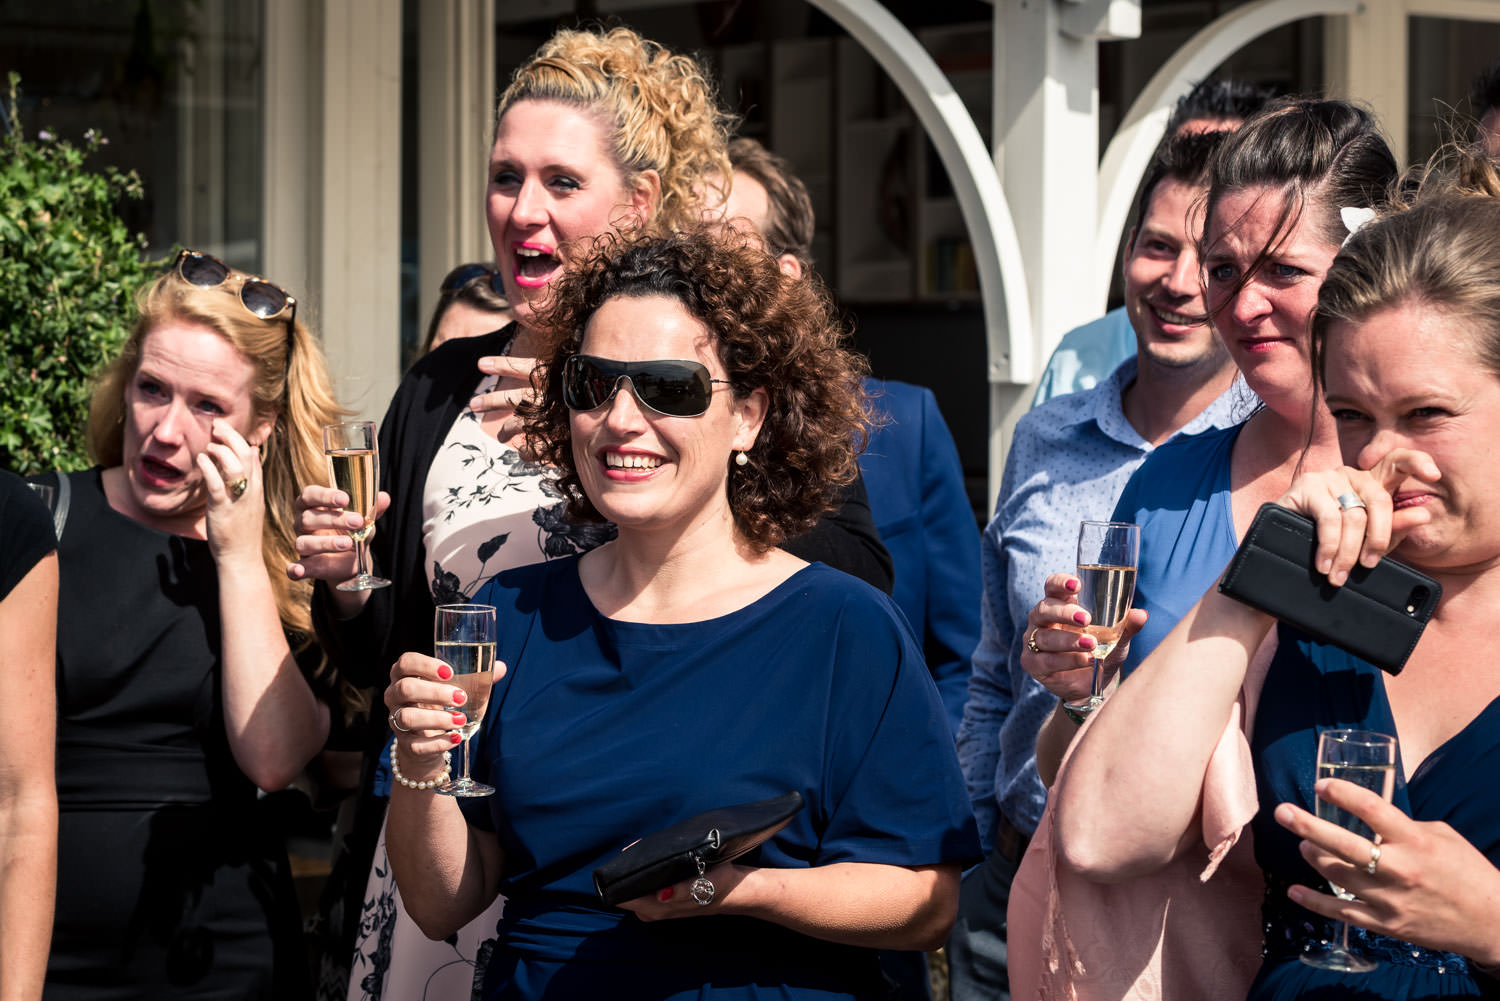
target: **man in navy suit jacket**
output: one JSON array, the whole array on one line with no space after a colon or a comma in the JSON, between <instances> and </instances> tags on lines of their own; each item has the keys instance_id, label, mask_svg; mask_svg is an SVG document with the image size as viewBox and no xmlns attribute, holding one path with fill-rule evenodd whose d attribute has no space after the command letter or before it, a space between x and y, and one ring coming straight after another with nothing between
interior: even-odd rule
<instances>
[{"instance_id":1,"label":"man in navy suit jacket","mask_svg":"<svg viewBox=\"0 0 1500 1001\"><path fill-rule=\"evenodd\" d=\"M883 419L874 429L859 461L875 525L895 567L893 595L923 647L928 667L938 687L955 735L961 720L970 670L970 658L978 643L981 594L978 523L967 497L958 450L930 389L869 378L864 383L876 414ZM754 139L738 138L730 143L729 154L734 173L723 216L731 225L760 237L785 273L798 277L812 270L811 247L815 220L810 198L783 158L773 155Z\"/></svg>"},{"instance_id":2,"label":"man in navy suit jacket","mask_svg":"<svg viewBox=\"0 0 1500 1001\"><path fill-rule=\"evenodd\" d=\"M967 499L957 447L930 390L902 383L867 379L864 384L876 413L885 419L873 430L860 462L872 517L895 567L892 594L920 642L955 735L961 721L970 672L971 655L978 643L981 598L979 524ZM730 143L729 154L734 173L722 216L730 225L759 237L785 273L798 277L811 271L815 216L805 187L782 157L775 156L753 139L739 138ZM896 1001L926 1001L930 996L926 961L923 953L882 951L879 959Z\"/></svg>"},{"instance_id":3,"label":"man in navy suit jacket","mask_svg":"<svg viewBox=\"0 0 1500 1001\"><path fill-rule=\"evenodd\" d=\"M875 410L889 421L875 429L859 460L877 529L894 562L895 574L894 596L923 645L928 667L939 689L955 734L962 717L970 670L970 658L978 642L981 593L978 527L967 494L956 444L930 389L904 383L866 378L865 387Z\"/></svg>"}]
</instances>

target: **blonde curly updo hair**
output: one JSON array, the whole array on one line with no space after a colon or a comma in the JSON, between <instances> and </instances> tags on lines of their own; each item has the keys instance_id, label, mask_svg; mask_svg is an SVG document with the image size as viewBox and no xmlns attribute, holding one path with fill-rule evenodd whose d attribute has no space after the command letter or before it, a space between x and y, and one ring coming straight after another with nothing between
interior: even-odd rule
<instances>
[{"instance_id":1,"label":"blonde curly updo hair","mask_svg":"<svg viewBox=\"0 0 1500 1001\"><path fill-rule=\"evenodd\" d=\"M524 100L554 100L595 112L611 123L610 148L628 188L634 186L644 171L656 171L662 189L651 223L666 230L687 229L698 221L700 192L705 184L719 185L731 172L726 150L733 119L720 106L715 85L695 58L670 51L625 27L606 30L563 29L557 32L518 69L497 103L496 127L510 108Z\"/></svg>"}]
</instances>

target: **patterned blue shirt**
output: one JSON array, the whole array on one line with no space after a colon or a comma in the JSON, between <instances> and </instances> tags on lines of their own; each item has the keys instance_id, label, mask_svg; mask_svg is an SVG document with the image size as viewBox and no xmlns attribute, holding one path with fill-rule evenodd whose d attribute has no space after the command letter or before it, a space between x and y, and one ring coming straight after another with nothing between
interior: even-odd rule
<instances>
[{"instance_id":1,"label":"patterned blue shirt","mask_svg":"<svg viewBox=\"0 0 1500 1001\"><path fill-rule=\"evenodd\" d=\"M1033 398L1032 406L1036 407L1055 397L1088 390L1105 381L1125 359L1134 357L1137 347L1135 333L1125 308L1121 306L1110 311L1100 318L1075 328L1064 335L1050 357Z\"/></svg>"},{"instance_id":2,"label":"patterned blue shirt","mask_svg":"<svg viewBox=\"0 0 1500 1001\"><path fill-rule=\"evenodd\" d=\"M1001 812L1021 833L1032 834L1040 818L1047 794L1037 772L1034 744L1039 730L1057 700L1021 668L1020 653L1028 612L1042 597L1045 577L1075 567L1079 521L1109 519L1126 481L1154 448L1137 433L1122 412L1122 391L1136 378L1137 360L1132 356L1095 389L1053 399L1027 413L1018 423L1004 471L996 512L981 538L982 605L980 642L974 654L967 701L958 736L959 755L986 852L992 848ZM1229 425L1249 414L1256 400L1240 380L1179 431L1180 436Z\"/></svg>"}]
</instances>

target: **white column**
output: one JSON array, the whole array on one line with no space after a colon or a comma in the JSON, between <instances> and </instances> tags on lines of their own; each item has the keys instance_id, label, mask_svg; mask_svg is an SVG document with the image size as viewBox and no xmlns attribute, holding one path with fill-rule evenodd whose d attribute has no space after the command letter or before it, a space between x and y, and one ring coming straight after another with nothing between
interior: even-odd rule
<instances>
[{"instance_id":1,"label":"white column","mask_svg":"<svg viewBox=\"0 0 1500 1001\"><path fill-rule=\"evenodd\" d=\"M419 199L419 329L424 331L437 297L440 280L454 265L467 261L494 261L483 212L496 89L494 62L494 0L424 0L418 32Z\"/></svg>"},{"instance_id":2,"label":"white column","mask_svg":"<svg viewBox=\"0 0 1500 1001\"><path fill-rule=\"evenodd\" d=\"M320 239L320 219L311 196L313 167L316 159L313 141L321 121L321 74L314 72L321 59L314 60L318 6L297 0L266 0L263 39L265 86L264 111L262 245L263 272L299 297L299 316L309 321L321 315L320 296L309 280L311 256ZM320 334L321 328L314 322L311 329Z\"/></svg>"},{"instance_id":3,"label":"white column","mask_svg":"<svg viewBox=\"0 0 1500 1001\"><path fill-rule=\"evenodd\" d=\"M995 0L995 46L996 86L996 160L1026 266L1026 284L1031 310L1031 353L1037 362L1025 373L1033 383L1060 337L1071 328L1098 317L1097 305L1088 293L1092 275L1090 251L1096 238L1098 195L1097 40L1139 35L1139 4L1097 0L1079 3L1043 0ZM1000 384L992 378L991 396L990 495L995 498L1013 424L1029 405L1031 388Z\"/></svg>"},{"instance_id":4,"label":"white column","mask_svg":"<svg viewBox=\"0 0 1500 1001\"><path fill-rule=\"evenodd\" d=\"M312 260L311 277L322 303L320 325L341 400L368 418L382 415L399 379L401 62L401 0L322 0L322 121L317 141L320 158L312 188L321 214L321 241Z\"/></svg>"},{"instance_id":5,"label":"white column","mask_svg":"<svg viewBox=\"0 0 1500 1001\"><path fill-rule=\"evenodd\" d=\"M265 269L299 296L299 315L323 341L339 400L366 418L380 418L399 379L401 38L401 0L266 0L266 118L264 216Z\"/></svg>"},{"instance_id":6,"label":"white column","mask_svg":"<svg viewBox=\"0 0 1500 1001\"><path fill-rule=\"evenodd\" d=\"M1346 98L1365 104L1374 111L1399 163L1405 163L1407 144L1407 103L1408 71L1407 34L1408 4L1399 0L1387 0L1379 3L1361 3L1356 10L1342 17L1328 18L1325 24L1325 77L1330 96Z\"/></svg>"}]
</instances>

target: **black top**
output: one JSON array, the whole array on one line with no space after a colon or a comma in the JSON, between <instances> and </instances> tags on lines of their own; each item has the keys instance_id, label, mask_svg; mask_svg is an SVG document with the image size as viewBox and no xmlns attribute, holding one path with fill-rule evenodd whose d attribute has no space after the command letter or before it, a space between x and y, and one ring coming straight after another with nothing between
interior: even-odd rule
<instances>
[{"instance_id":1,"label":"black top","mask_svg":"<svg viewBox=\"0 0 1500 1001\"><path fill-rule=\"evenodd\" d=\"M185 802L254 803L255 787L233 762L222 713L219 609L216 567L207 542L158 531L113 510L105 495L98 470L71 475L72 504L59 549L61 564L58 643L58 792L62 805Z\"/></svg>"},{"instance_id":2,"label":"black top","mask_svg":"<svg viewBox=\"0 0 1500 1001\"><path fill-rule=\"evenodd\" d=\"M31 488L20 478L8 472L0 471L0 600L4 599L47 553L56 548L51 517L46 507Z\"/></svg>"},{"instance_id":3,"label":"black top","mask_svg":"<svg viewBox=\"0 0 1500 1001\"><path fill-rule=\"evenodd\" d=\"M57 670L58 713L59 887L45 998L49 1001L153 998L296 999L306 995L306 963L298 910L279 830L270 823L253 784L239 769L231 752L222 706L221 628L216 567L207 542L160 532L112 509L98 469L69 475L72 500L61 540Z\"/></svg>"}]
</instances>

